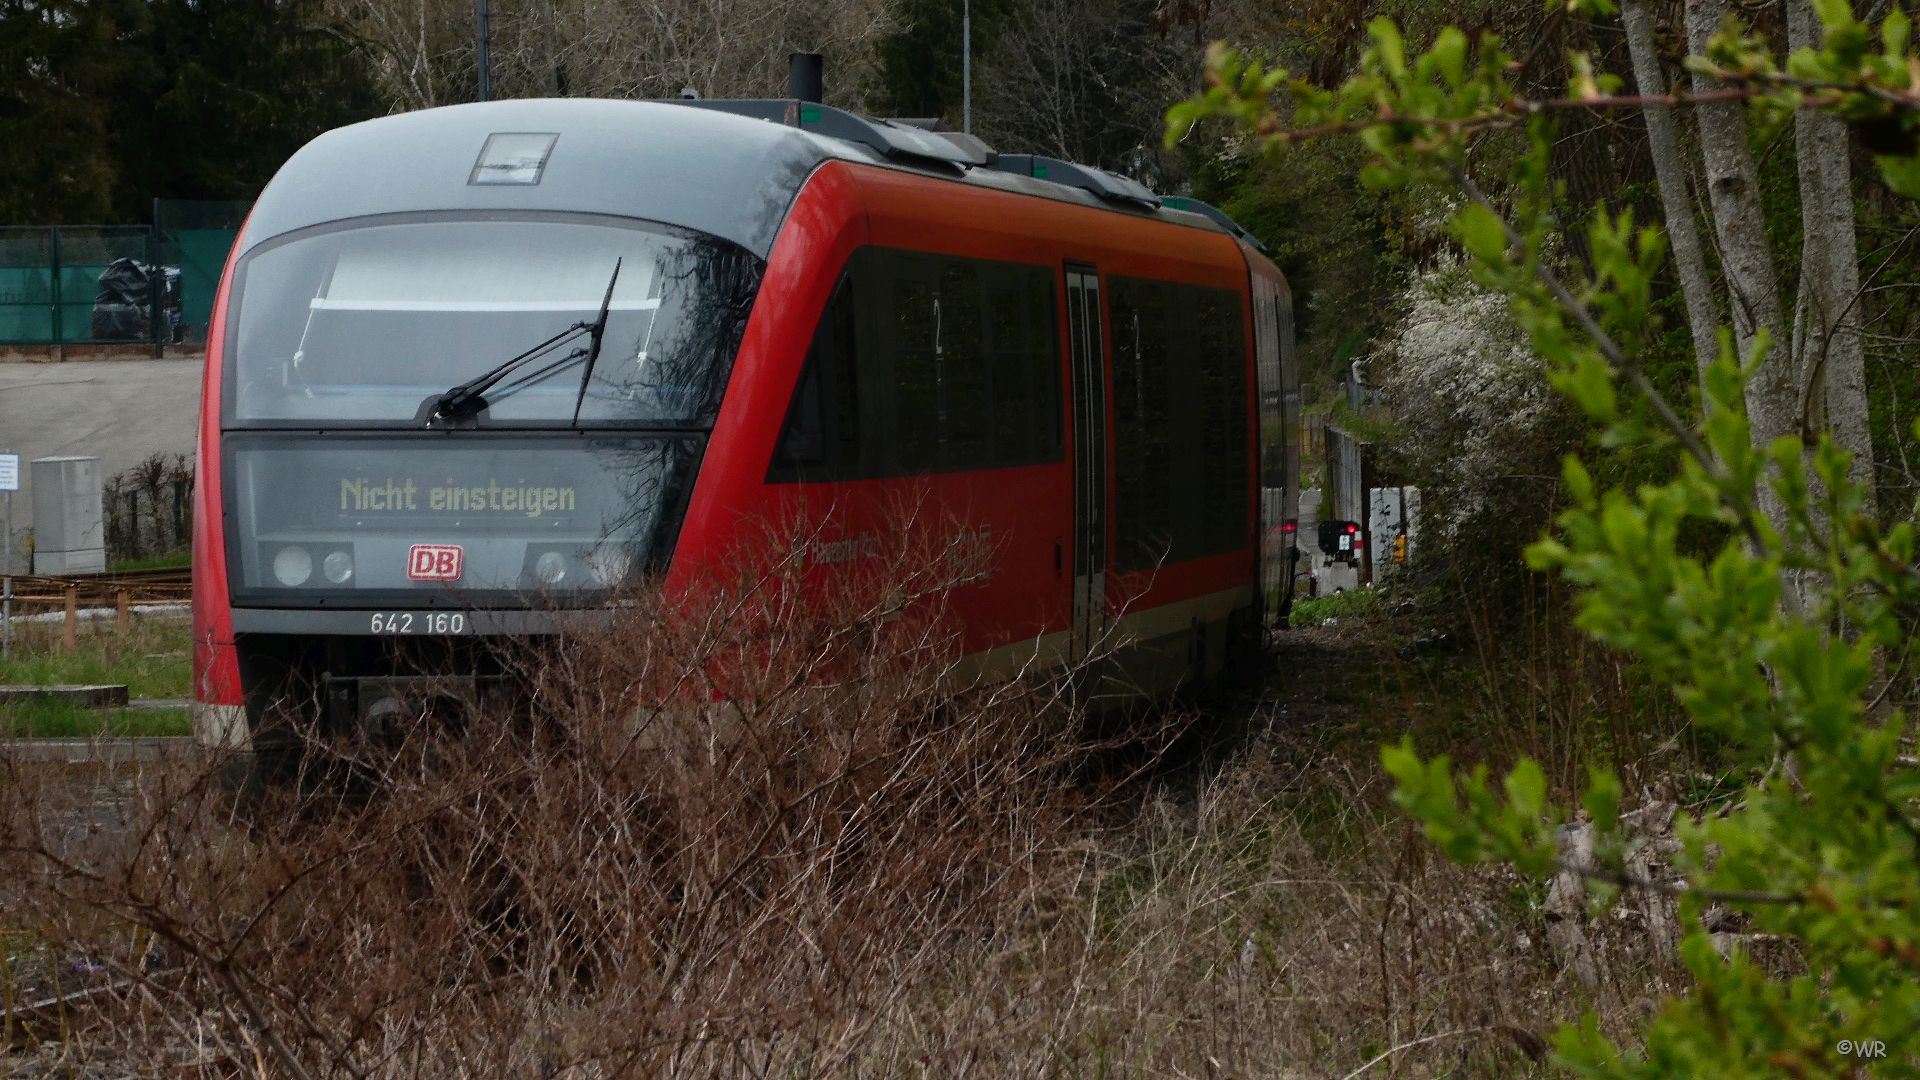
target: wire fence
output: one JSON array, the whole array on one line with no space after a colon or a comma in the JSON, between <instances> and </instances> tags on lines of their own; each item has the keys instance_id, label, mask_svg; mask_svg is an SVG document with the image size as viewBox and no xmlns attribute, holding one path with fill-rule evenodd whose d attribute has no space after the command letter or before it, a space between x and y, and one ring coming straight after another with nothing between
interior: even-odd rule
<instances>
[{"instance_id":1,"label":"wire fence","mask_svg":"<svg viewBox=\"0 0 1920 1080\"><path fill-rule=\"evenodd\" d=\"M165 277L148 271L157 264L155 234L149 226L82 226L0 227L0 343L21 344L163 343L170 336L164 310Z\"/></svg>"},{"instance_id":2,"label":"wire fence","mask_svg":"<svg viewBox=\"0 0 1920 1080\"><path fill-rule=\"evenodd\" d=\"M248 206L245 202L155 200L153 225L72 225L0 227L0 345L151 345L159 356L169 344L196 345L205 341L219 278Z\"/></svg>"}]
</instances>

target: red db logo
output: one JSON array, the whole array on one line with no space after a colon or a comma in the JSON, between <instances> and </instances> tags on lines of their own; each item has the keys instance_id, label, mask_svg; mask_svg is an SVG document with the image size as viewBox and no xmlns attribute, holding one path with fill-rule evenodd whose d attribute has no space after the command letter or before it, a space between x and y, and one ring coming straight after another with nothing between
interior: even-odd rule
<instances>
[{"instance_id":1,"label":"red db logo","mask_svg":"<svg viewBox=\"0 0 1920 1080\"><path fill-rule=\"evenodd\" d=\"M461 577L464 559L462 546L454 545L418 544L410 548L408 563L408 575L410 579L432 581L456 581Z\"/></svg>"}]
</instances>

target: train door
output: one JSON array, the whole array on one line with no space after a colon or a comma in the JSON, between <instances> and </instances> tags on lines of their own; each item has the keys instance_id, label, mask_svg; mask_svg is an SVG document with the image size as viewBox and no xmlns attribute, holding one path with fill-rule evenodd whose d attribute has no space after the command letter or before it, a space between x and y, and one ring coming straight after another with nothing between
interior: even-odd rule
<instances>
[{"instance_id":1,"label":"train door","mask_svg":"<svg viewBox=\"0 0 1920 1080\"><path fill-rule=\"evenodd\" d=\"M1289 412L1287 376L1292 349L1292 313L1284 282L1255 271L1251 277L1255 332L1255 381L1257 393L1259 481L1259 575L1261 608L1267 620L1284 622L1291 605L1297 552L1296 535L1298 468L1298 416ZM1294 371L1294 405L1297 410L1297 367Z\"/></svg>"},{"instance_id":2,"label":"train door","mask_svg":"<svg viewBox=\"0 0 1920 1080\"><path fill-rule=\"evenodd\" d=\"M1072 391L1075 506L1073 544L1073 660L1079 661L1106 631L1106 579L1108 534L1107 433L1107 403L1099 277L1094 267L1069 265L1066 270L1070 368Z\"/></svg>"}]
</instances>

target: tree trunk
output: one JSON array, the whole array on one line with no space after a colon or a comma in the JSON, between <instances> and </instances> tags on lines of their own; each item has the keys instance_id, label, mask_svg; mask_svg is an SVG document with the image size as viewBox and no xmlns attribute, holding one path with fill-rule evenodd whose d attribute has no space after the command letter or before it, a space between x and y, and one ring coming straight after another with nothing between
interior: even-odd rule
<instances>
[{"instance_id":1,"label":"tree trunk","mask_svg":"<svg viewBox=\"0 0 1920 1080\"><path fill-rule=\"evenodd\" d=\"M1801 352L1795 357L1801 395L1801 415L1810 435L1825 429L1837 445L1852 454L1851 479L1865 485L1867 514L1874 513L1872 450L1862 350L1858 263L1847 132L1842 120L1824 111L1802 109L1796 115L1795 134L1804 238L1794 340ZM1789 49L1819 46L1821 30L1809 0L1787 0Z\"/></svg>"},{"instance_id":2,"label":"tree trunk","mask_svg":"<svg viewBox=\"0 0 1920 1080\"><path fill-rule=\"evenodd\" d=\"M1717 332L1719 321L1713 298L1713 289L1704 258L1671 109L1665 106L1648 104L1642 108L1664 217L1687 313L1696 362L1704 380L1705 369L1718 357ZM1648 97L1667 96L1670 87L1654 44L1647 0L1624 0L1621 7L1638 93Z\"/></svg>"},{"instance_id":3,"label":"tree trunk","mask_svg":"<svg viewBox=\"0 0 1920 1080\"><path fill-rule=\"evenodd\" d=\"M1716 236L1742 363L1752 365L1755 337L1764 329L1772 342L1765 359L1747 383L1745 397L1754 445L1763 449L1780 437L1799 433L1799 396L1790 344L1785 335L1777 279L1772 263L1743 106L1736 101L1699 104L1696 113ZM1685 15L1690 51L1704 56L1709 39L1720 29L1726 0L1685 0ZM1759 493L1760 507L1776 528L1784 525L1783 509L1770 487L1763 485ZM1694 72L1693 88L1702 93L1722 88L1718 81Z\"/></svg>"}]
</instances>

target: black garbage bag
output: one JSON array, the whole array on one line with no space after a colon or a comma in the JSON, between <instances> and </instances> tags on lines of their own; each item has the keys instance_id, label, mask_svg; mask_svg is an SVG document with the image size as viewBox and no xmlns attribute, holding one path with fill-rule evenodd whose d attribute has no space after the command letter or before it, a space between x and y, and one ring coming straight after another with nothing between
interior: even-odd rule
<instances>
[{"instance_id":1,"label":"black garbage bag","mask_svg":"<svg viewBox=\"0 0 1920 1080\"><path fill-rule=\"evenodd\" d=\"M184 338L183 283L182 271L176 266L166 266L161 268L164 274L164 285L160 301L161 315L167 330L162 339L172 343L180 343Z\"/></svg>"},{"instance_id":2,"label":"black garbage bag","mask_svg":"<svg viewBox=\"0 0 1920 1080\"><path fill-rule=\"evenodd\" d=\"M91 335L96 341L143 340L149 339L149 268L130 257L123 257L110 263L98 278L98 289L92 315Z\"/></svg>"}]
</instances>

